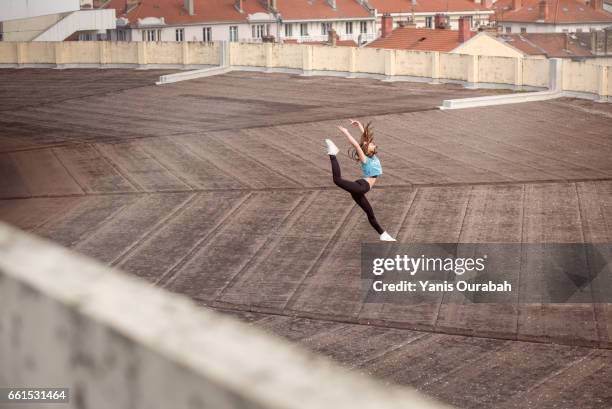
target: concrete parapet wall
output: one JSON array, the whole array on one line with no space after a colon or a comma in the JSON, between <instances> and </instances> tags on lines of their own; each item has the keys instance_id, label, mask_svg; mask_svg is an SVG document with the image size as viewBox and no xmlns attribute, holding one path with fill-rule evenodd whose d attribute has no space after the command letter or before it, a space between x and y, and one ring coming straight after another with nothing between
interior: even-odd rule
<instances>
[{"instance_id":1,"label":"concrete parapet wall","mask_svg":"<svg viewBox=\"0 0 612 409\"><path fill-rule=\"evenodd\" d=\"M446 79L468 81L468 69L472 56L468 55L440 53L440 79Z\"/></svg>"},{"instance_id":2,"label":"concrete parapet wall","mask_svg":"<svg viewBox=\"0 0 612 409\"><path fill-rule=\"evenodd\" d=\"M273 57L274 67L283 67L293 69L302 69L303 57L304 51L307 46L303 45L295 45L290 47L275 45L273 49L274 51Z\"/></svg>"},{"instance_id":3,"label":"concrete parapet wall","mask_svg":"<svg viewBox=\"0 0 612 409\"><path fill-rule=\"evenodd\" d=\"M533 58L535 59L523 58L522 62L523 84L536 87L547 87L550 81L549 74L549 61L546 59L541 59Z\"/></svg>"},{"instance_id":4,"label":"concrete parapet wall","mask_svg":"<svg viewBox=\"0 0 612 409\"><path fill-rule=\"evenodd\" d=\"M332 71L349 72L350 55L352 50L350 47L328 47L318 46L313 48L313 69L316 70Z\"/></svg>"},{"instance_id":5,"label":"concrete parapet wall","mask_svg":"<svg viewBox=\"0 0 612 409\"><path fill-rule=\"evenodd\" d=\"M581 92L596 93L598 92L598 76L600 68L599 66L582 62L567 60L563 60L563 84L562 86L564 90Z\"/></svg>"},{"instance_id":6,"label":"concrete parapet wall","mask_svg":"<svg viewBox=\"0 0 612 409\"><path fill-rule=\"evenodd\" d=\"M6 64L18 66L27 66L39 64L53 64L59 66L125 65L129 66L142 65L171 65L175 66L188 65L196 65L207 66L219 64L220 45L216 43L174 43L152 42L148 43L136 42L93 42L68 41L64 42L29 42L25 43L15 42L0 43L0 64Z\"/></svg>"},{"instance_id":7,"label":"concrete parapet wall","mask_svg":"<svg viewBox=\"0 0 612 409\"><path fill-rule=\"evenodd\" d=\"M550 60L541 58L525 58L482 56L464 54L346 47L333 47L321 45L254 43L229 43L227 50L222 43L170 42L68 42L51 43L40 42L36 43L0 43L0 65L8 66L55 65L60 67L75 66L138 66L142 68L163 66L182 67L207 67L221 65L221 56L225 51L229 58L229 66L247 69L300 71L307 74L323 74L327 72L334 75L363 76L371 75L377 78L466 82L471 86L541 89L548 88L551 81ZM610 59L598 59L581 62L564 60L562 74L562 90L587 94L605 100L610 94Z\"/></svg>"},{"instance_id":8,"label":"concrete parapet wall","mask_svg":"<svg viewBox=\"0 0 612 409\"><path fill-rule=\"evenodd\" d=\"M359 48L356 50L355 71L361 73L385 74L385 54L391 52L390 50L386 50L369 48Z\"/></svg>"},{"instance_id":9,"label":"concrete parapet wall","mask_svg":"<svg viewBox=\"0 0 612 409\"><path fill-rule=\"evenodd\" d=\"M432 66L435 52L404 51L396 53L395 66L395 74L398 75L422 77L428 77L432 78Z\"/></svg>"},{"instance_id":10,"label":"concrete parapet wall","mask_svg":"<svg viewBox=\"0 0 612 409\"><path fill-rule=\"evenodd\" d=\"M321 358L305 352L295 346L234 320L197 307L184 297L166 292L134 277L111 270L86 258L0 223L0 385L11 387L69 387L70 401L65 408L128 409L266 408L283 409L328 409L439 408L443 407L411 390L385 387L365 377L350 373Z\"/></svg>"},{"instance_id":11,"label":"concrete parapet wall","mask_svg":"<svg viewBox=\"0 0 612 409\"><path fill-rule=\"evenodd\" d=\"M265 67L266 63L266 59L264 45L244 43L229 43L230 53L230 65L235 66L256 66Z\"/></svg>"},{"instance_id":12,"label":"concrete parapet wall","mask_svg":"<svg viewBox=\"0 0 612 409\"><path fill-rule=\"evenodd\" d=\"M478 59L478 82L493 83L510 84L514 85L517 84L515 72L515 58L503 57L479 56Z\"/></svg>"}]
</instances>

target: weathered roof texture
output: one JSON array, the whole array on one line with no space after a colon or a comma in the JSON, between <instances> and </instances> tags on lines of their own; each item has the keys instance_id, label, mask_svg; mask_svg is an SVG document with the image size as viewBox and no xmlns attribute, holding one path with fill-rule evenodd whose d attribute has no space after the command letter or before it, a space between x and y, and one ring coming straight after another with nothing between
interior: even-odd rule
<instances>
[{"instance_id":1,"label":"weathered roof texture","mask_svg":"<svg viewBox=\"0 0 612 409\"><path fill-rule=\"evenodd\" d=\"M443 99L498 93L492 90L466 90L455 84L429 84L239 72L162 86L152 85L163 71L95 70L19 70L2 71L0 88L0 219L175 292L186 294L204 307L225 311L332 358L356 370L384 380L411 386L460 408L609 407L612 366L612 314L608 305L576 304L552 305L443 303L439 297L417 305L363 302L360 274L360 243L379 239L350 195L334 186L322 139L332 137L344 153L348 146L335 127L355 117L372 121L384 173L368 196L380 223L403 243L449 243L612 242L612 106L570 99L459 110L436 110ZM340 153L343 178L360 178L359 166ZM522 291L538 278L526 273L521 276Z\"/></svg>"}]
</instances>

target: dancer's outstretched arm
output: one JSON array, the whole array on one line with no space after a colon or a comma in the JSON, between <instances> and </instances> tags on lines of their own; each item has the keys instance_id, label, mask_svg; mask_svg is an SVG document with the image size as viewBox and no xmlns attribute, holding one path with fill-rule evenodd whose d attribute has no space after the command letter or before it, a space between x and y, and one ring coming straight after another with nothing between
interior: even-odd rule
<instances>
[{"instance_id":1,"label":"dancer's outstretched arm","mask_svg":"<svg viewBox=\"0 0 612 409\"><path fill-rule=\"evenodd\" d=\"M355 148L357 152L360 161L364 163L366 162L367 158L360 146L359 144L348 131L347 129L341 126L337 126L338 129L346 136L349 141Z\"/></svg>"}]
</instances>

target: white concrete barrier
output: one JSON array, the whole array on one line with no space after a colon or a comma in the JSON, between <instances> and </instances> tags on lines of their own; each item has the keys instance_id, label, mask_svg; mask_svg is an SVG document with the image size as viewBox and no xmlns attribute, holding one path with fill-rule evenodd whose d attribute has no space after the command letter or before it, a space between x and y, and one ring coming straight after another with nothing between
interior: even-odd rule
<instances>
[{"instance_id":1,"label":"white concrete barrier","mask_svg":"<svg viewBox=\"0 0 612 409\"><path fill-rule=\"evenodd\" d=\"M327 361L247 325L198 307L184 297L166 292L134 277L111 270L91 260L0 223L0 387L54 387L69 388L70 402L61 408L130 409L264 408L285 409L328 409L441 408L444 407L411 390L382 386L371 379L348 372ZM12 407L23 408L30 407L20 402Z\"/></svg>"}]
</instances>

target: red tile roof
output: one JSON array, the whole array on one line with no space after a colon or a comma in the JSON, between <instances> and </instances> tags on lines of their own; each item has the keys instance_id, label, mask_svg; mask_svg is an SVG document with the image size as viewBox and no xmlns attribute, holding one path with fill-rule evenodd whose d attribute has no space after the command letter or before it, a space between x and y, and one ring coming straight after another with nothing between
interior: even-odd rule
<instances>
[{"instance_id":1,"label":"red tile roof","mask_svg":"<svg viewBox=\"0 0 612 409\"><path fill-rule=\"evenodd\" d=\"M519 50L528 55L543 55L549 58L556 58L581 56L585 57L594 55L589 50L588 44L582 42L572 34L560 33L524 33L522 34L507 34L499 35L498 39ZM567 38L567 50L566 47L566 36Z\"/></svg>"},{"instance_id":2,"label":"red tile roof","mask_svg":"<svg viewBox=\"0 0 612 409\"><path fill-rule=\"evenodd\" d=\"M403 27L394 30L385 38L380 38L368 44L367 47L379 48L398 49L428 51L434 51L447 52L452 50L460 45L458 30Z\"/></svg>"},{"instance_id":3,"label":"red tile roof","mask_svg":"<svg viewBox=\"0 0 612 409\"><path fill-rule=\"evenodd\" d=\"M469 0L415 0L414 13L439 12L454 12L469 11L488 10L485 6ZM412 12L412 4L411 0L369 0L369 4L376 9L380 13L408 13Z\"/></svg>"},{"instance_id":4,"label":"red tile roof","mask_svg":"<svg viewBox=\"0 0 612 409\"><path fill-rule=\"evenodd\" d=\"M283 20L302 20L325 19L352 18L363 18L372 17L369 11L356 0L336 0L336 9L332 8L330 4L325 0L277 0L277 9L280 13Z\"/></svg>"},{"instance_id":5,"label":"red tile roof","mask_svg":"<svg viewBox=\"0 0 612 409\"><path fill-rule=\"evenodd\" d=\"M243 13L240 13L234 6L236 0L194 0L194 15L189 15L184 6L184 0L140 0L139 4L134 8L130 10L127 16L131 25L136 24L138 19L142 19L148 17L155 17L159 18L164 17L166 24L184 24L204 22L246 22L248 14L253 14L258 12L267 13L266 9L263 6L258 0L243 0ZM108 9L113 8L117 10L116 17L125 17L125 0L111 0L103 7Z\"/></svg>"},{"instance_id":6,"label":"red tile roof","mask_svg":"<svg viewBox=\"0 0 612 409\"><path fill-rule=\"evenodd\" d=\"M496 13L495 16L496 21L543 23L595 23L599 22L608 23L612 23L612 14L602 9L594 9L583 1L579 0L547 0L548 6L548 16L542 21L539 16L539 0L522 0L522 6L512 11L512 0L499 0L491 6Z\"/></svg>"}]
</instances>

